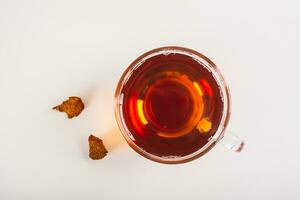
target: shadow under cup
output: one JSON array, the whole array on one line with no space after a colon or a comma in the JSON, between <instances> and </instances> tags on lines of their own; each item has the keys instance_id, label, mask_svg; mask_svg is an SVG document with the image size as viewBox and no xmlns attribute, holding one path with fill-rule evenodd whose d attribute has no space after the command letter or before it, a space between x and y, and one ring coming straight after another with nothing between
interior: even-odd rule
<instances>
[{"instance_id":1,"label":"shadow under cup","mask_svg":"<svg viewBox=\"0 0 300 200\"><path fill-rule=\"evenodd\" d=\"M118 84L115 95L115 112L117 121L120 129L125 139L132 148L141 155L156 162L172 164L186 162L202 156L207 152L222 138L229 119L229 108L230 100L228 88L222 76L214 63L203 55L193 50L181 47L162 47L148 52L137 58L124 72Z\"/></svg>"}]
</instances>

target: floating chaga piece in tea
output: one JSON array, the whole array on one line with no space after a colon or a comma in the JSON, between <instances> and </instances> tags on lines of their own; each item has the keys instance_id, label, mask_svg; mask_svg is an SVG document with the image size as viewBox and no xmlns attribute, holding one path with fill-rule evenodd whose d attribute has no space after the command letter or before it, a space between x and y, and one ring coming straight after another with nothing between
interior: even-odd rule
<instances>
[{"instance_id":1,"label":"floating chaga piece in tea","mask_svg":"<svg viewBox=\"0 0 300 200\"><path fill-rule=\"evenodd\" d=\"M108 152L103 144L103 141L100 139L92 135L90 135L88 139L89 145L89 157L94 160L98 160L104 158L107 154Z\"/></svg>"},{"instance_id":2,"label":"floating chaga piece in tea","mask_svg":"<svg viewBox=\"0 0 300 200\"><path fill-rule=\"evenodd\" d=\"M56 106L52 108L61 112L65 112L68 116L68 118L71 118L76 117L81 113L84 108L84 105L81 99L81 98L73 96L71 97L69 97L69 99L65 101L61 104L57 106Z\"/></svg>"}]
</instances>

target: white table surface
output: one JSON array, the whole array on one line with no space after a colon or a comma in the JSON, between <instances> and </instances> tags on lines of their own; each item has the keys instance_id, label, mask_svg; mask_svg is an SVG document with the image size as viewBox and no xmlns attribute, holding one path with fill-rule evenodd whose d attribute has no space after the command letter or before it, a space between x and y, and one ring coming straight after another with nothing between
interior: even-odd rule
<instances>
[{"instance_id":1,"label":"white table surface","mask_svg":"<svg viewBox=\"0 0 300 200\"><path fill-rule=\"evenodd\" d=\"M50 200L147 199L229 200L278 199L300 199L300 133L299 129L300 97L300 55L300 22L299 1L284 0L280 1L240 1L236 0L217 1L213 0L159 1L142 1L138 0L116 1L78 1L70 0L42 1L0 0L0 104L1 108L0 123L0 200ZM179 165L165 165L146 160L128 147L116 126L113 109L113 96L115 87L122 72L137 56L151 49L168 45L177 45L192 48L201 52L210 58L218 65L231 88L233 102L230 129L239 134L247 142L243 153L234 153L227 150L220 144L205 156L190 163ZM65 115L51 110L52 107L72 95L81 96L86 104L86 108L78 118L68 120ZM87 138L91 132L103 139L109 152L105 160L93 161L88 158L88 147Z\"/></svg>"}]
</instances>

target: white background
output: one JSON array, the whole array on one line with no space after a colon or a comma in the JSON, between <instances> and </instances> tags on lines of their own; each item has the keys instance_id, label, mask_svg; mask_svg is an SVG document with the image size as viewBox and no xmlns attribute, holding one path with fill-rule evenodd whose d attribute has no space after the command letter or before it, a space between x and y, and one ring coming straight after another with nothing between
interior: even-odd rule
<instances>
[{"instance_id":1,"label":"white background","mask_svg":"<svg viewBox=\"0 0 300 200\"><path fill-rule=\"evenodd\" d=\"M299 128L300 74L300 22L299 1L286 0L278 1L247 1L233 0L219 1L211 0L179 1L175 0L155 1L128 0L124 1L78 1L70 0L42 1L0 0L0 196L0 200L21 200L134 199L186 199L190 200L237 199L300 199L300 133ZM219 67L231 88L232 96L232 116L229 128L244 138L246 145L242 153L235 153L228 151L220 144L203 157L190 163L179 165L165 165L146 160L128 147L116 126L113 110L113 96L115 87L122 72L136 57L149 50L166 45L175 45L188 47L197 50L212 59ZM81 96L86 104L86 108L79 117L70 120L62 113L54 112L51 108L73 94ZM91 132L102 138L108 149L109 153L105 159L98 161L93 161L88 158L88 149L87 138Z\"/></svg>"}]
</instances>

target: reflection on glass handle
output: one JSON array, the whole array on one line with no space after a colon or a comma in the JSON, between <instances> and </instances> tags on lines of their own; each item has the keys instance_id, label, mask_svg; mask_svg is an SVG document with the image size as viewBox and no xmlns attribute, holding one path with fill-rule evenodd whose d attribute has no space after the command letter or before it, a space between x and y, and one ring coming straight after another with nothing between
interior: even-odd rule
<instances>
[{"instance_id":1,"label":"reflection on glass handle","mask_svg":"<svg viewBox=\"0 0 300 200\"><path fill-rule=\"evenodd\" d=\"M244 143L238 136L234 134L230 131L227 130L225 134L225 135L222 140L223 140L223 143L226 148L236 152L238 152L242 151L243 147L244 147Z\"/></svg>"}]
</instances>

